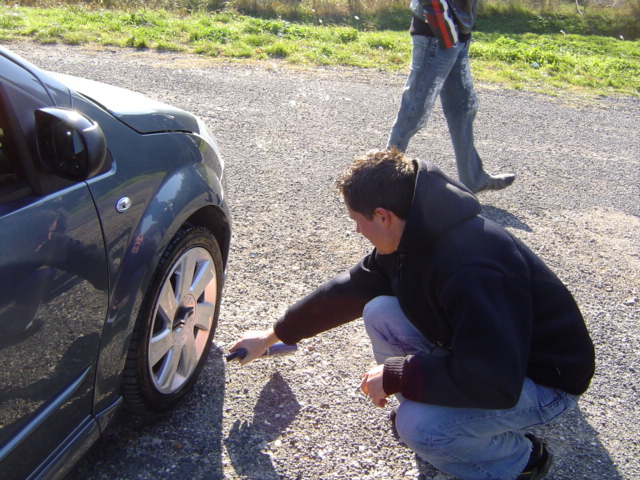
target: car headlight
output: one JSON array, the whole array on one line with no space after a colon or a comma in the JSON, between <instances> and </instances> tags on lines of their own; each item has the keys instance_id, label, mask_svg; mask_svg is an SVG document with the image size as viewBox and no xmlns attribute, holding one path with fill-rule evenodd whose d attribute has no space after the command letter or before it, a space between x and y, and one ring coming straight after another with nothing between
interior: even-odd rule
<instances>
[{"instance_id":1,"label":"car headlight","mask_svg":"<svg viewBox=\"0 0 640 480\"><path fill-rule=\"evenodd\" d=\"M197 117L196 118L198 124L199 132L199 136L203 138L212 148L220 164L221 171L224 171L224 162L220 153L217 141L201 118Z\"/></svg>"}]
</instances>

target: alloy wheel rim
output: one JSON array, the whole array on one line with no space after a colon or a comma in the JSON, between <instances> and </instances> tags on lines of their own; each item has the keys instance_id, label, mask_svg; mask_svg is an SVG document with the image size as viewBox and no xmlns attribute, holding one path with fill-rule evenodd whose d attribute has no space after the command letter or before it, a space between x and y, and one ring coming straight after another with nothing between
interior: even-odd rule
<instances>
[{"instance_id":1,"label":"alloy wheel rim","mask_svg":"<svg viewBox=\"0 0 640 480\"><path fill-rule=\"evenodd\" d=\"M163 394L172 394L181 389L192 376L206 347L213 321L217 296L217 280L215 264L209 252L201 247L195 247L184 252L176 261L163 282L154 309L147 356L150 374L156 388Z\"/></svg>"}]
</instances>

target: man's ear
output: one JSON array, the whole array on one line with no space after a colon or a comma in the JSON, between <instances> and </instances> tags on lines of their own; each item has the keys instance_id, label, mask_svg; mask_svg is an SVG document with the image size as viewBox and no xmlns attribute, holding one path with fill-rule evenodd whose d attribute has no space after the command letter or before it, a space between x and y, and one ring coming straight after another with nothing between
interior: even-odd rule
<instances>
[{"instance_id":1,"label":"man's ear","mask_svg":"<svg viewBox=\"0 0 640 480\"><path fill-rule=\"evenodd\" d=\"M393 212L387 209L381 207L377 207L374 211L374 216L377 216L385 225L389 225L392 220L392 216L394 216Z\"/></svg>"}]
</instances>

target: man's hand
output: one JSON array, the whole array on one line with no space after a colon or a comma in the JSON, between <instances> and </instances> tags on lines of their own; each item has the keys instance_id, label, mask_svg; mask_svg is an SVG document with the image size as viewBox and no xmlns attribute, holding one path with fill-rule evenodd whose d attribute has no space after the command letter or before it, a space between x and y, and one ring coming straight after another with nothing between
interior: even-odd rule
<instances>
[{"instance_id":1,"label":"man's hand","mask_svg":"<svg viewBox=\"0 0 640 480\"><path fill-rule=\"evenodd\" d=\"M253 360L262 356L267 349L268 348L279 341L273 330L269 330L265 331L249 331L243 334L242 338L232 345L229 351L232 352L240 348L245 348L247 351L247 355L240 360L241 365L245 365Z\"/></svg>"},{"instance_id":2,"label":"man's hand","mask_svg":"<svg viewBox=\"0 0 640 480\"><path fill-rule=\"evenodd\" d=\"M388 395L384 392L382 384L384 364L382 364L375 367L363 375L363 377L360 388L365 395L369 396L375 406L382 408L386 405Z\"/></svg>"}]
</instances>

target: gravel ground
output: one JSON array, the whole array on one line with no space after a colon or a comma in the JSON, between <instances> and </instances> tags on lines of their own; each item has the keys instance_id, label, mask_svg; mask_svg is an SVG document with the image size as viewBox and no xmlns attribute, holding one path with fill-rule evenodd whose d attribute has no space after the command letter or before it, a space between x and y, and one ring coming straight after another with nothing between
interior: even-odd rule
<instances>
[{"instance_id":1,"label":"gravel ground","mask_svg":"<svg viewBox=\"0 0 640 480\"><path fill-rule=\"evenodd\" d=\"M13 43L7 46L44 68L86 77L139 91L201 115L216 134L226 161L230 189L228 197L234 218L234 239L216 346L194 391L175 412L152 422L143 422L127 414L80 463L67 480L200 479L451 479L422 461L391 437L386 409L375 409L358 390L361 375L374 364L360 320L302 343L296 355L253 362L250 366L225 365L221 357L230 343L246 329L265 329L293 302L322 282L351 265L370 248L356 233L332 187L335 174L363 151L384 145L397 108L405 75L342 69L296 69L272 62L257 64L226 63L175 54ZM576 411L535 432L548 440L556 459L548 479L640 479L639 335L640 257L640 101L636 98L601 98L589 101L563 95L554 97L479 86L480 110L476 124L477 146L489 171L517 173L516 184L505 191L481 194L485 214L519 236L553 268L573 292L584 314L597 349L597 371L590 390L583 396ZM447 174L456 173L442 111L435 110L427 130L413 140L408 153L433 159Z\"/></svg>"}]
</instances>

